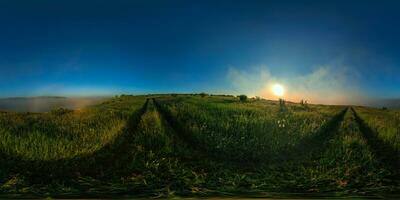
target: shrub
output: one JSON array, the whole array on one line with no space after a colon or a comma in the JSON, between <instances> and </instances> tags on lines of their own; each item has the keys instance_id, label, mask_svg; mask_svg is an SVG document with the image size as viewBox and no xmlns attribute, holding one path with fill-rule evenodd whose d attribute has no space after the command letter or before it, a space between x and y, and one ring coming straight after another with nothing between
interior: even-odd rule
<instances>
[{"instance_id":1,"label":"shrub","mask_svg":"<svg viewBox=\"0 0 400 200\"><path fill-rule=\"evenodd\" d=\"M201 97L204 97L209 95L207 94L203 92L199 94Z\"/></svg>"},{"instance_id":2,"label":"shrub","mask_svg":"<svg viewBox=\"0 0 400 200\"><path fill-rule=\"evenodd\" d=\"M247 101L247 96L245 95L240 95L238 96L241 102L243 102Z\"/></svg>"},{"instance_id":3,"label":"shrub","mask_svg":"<svg viewBox=\"0 0 400 200\"><path fill-rule=\"evenodd\" d=\"M59 108L51 110L51 114L58 115L62 115L67 114L73 112L73 110L64 108Z\"/></svg>"}]
</instances>

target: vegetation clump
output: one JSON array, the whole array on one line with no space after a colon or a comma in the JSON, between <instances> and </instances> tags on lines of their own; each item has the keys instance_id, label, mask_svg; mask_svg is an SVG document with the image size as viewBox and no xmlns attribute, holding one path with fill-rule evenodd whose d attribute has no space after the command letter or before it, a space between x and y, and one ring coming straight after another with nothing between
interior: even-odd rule
<instances>
[{"instance_id":1,"label":"vegetation clump","mask_svg":"<svg viewBox=\"0 0 400 200\"><path fill-rule=\"evenodd\" d=\"M203 92L199 94L202 98L203 98L207 96L208 96L208 94Z\"/></svg>"},{"instance_id":2,"label":"vegetation clump","mask_svg":"<svg viewBox=\"0 0 400 200\"><path fill-rule=\"evenodd\" d=\"M50 111L52 113L50 114L58 115L62 115L70 113L74 112L73 111L73 110L65 108L56 108L58 109L54 109Z\"/></svg>"},{"instance_id":3,"label":"vegetation clump","mask_svg":"<svg viewBox=\"0 0 400 200\"><path fill-rule=\"evenodd\" d=\"M238 96L240 101L242 102L246 102L248 98L246 95L240 95Z\"/></svg>"}]
</instances>

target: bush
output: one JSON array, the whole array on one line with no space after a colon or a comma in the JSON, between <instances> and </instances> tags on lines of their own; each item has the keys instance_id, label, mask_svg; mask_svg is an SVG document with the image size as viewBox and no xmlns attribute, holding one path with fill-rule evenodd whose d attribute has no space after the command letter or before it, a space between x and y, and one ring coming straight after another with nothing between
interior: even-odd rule
<instances>
[{"instance_id":1,"label":"bush","mask_svg":"<svg viewBox=\"0 0 400 200\"><path fill-rule=\"evenodd\" d=\"M204 97L209 95L207 94L203 92L199 94L201 97Z\"/></svg>"},{"instance_id":2,"label":"bush","mask_svg":"<svg viewBox=\"0 0 400 200\"><path fill-rule=\"evenodd\" d=\"M241 102L243 102L247 101L247 96L245 95L240 95L238 96Z\"/></svg>"},{"instance_id":3,"label":"bush","mask_svg":"<svg viewBox=\"0 0 400 200\"><path fill-rule=\"evenodd\" d=\"M51 114L56 115L62 115L67 114L73 112L73 110L65 108L59 108L51 110Z\"/></svg>"}]
</instances>

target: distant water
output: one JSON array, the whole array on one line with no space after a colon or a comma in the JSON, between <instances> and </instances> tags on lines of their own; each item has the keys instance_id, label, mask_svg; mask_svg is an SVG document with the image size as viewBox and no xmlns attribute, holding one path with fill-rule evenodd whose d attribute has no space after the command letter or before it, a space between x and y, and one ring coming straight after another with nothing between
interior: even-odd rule
<instances>
[{"instance_id":1,"label":"distant water","mask_svg":"<svg viewBox=\"0 0 400 200\"><path fill-rule=\"evenodd\" d=\"M109 97L31 97L25 98L6 98L0 99L0 111L28 112L47 112L57 108L79 109L92 105L100 103Z\"/></svg>"}]
</instances>

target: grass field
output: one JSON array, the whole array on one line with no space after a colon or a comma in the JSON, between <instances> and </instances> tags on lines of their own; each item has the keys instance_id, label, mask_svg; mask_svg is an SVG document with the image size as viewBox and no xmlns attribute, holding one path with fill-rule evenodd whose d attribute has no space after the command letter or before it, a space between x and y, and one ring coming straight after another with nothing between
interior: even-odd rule
<instances>
[{"instance_id":1,"label":"grass field","mask_svg":"<svg viewBox=\"0 0 400 200\"><path fill-rule=\"evenodd\" d=\"M238 97L226 96L175 95L123 96L80 110L57 109L46 113L26 113L0 112L0 197L106 197L125 196L146 197L197 196L240 196L259 197L310 196L393 196L400 194L400 112L362 107L312 105L254 99L241 102Z\"/></svg>"}]
</instances>

